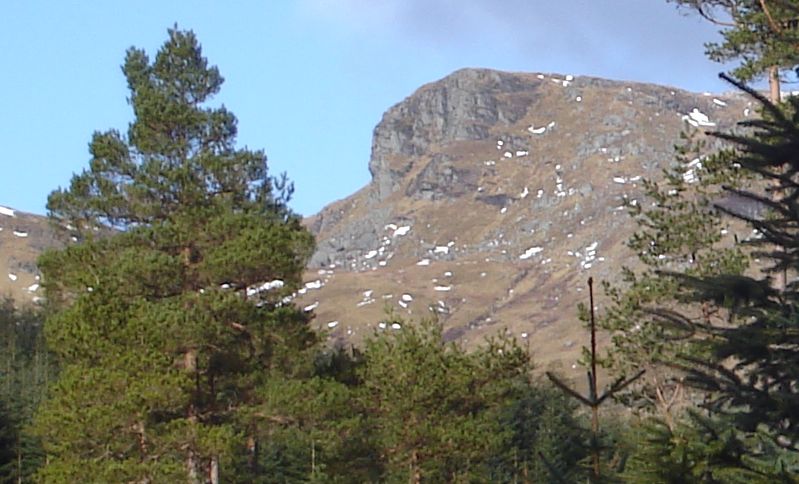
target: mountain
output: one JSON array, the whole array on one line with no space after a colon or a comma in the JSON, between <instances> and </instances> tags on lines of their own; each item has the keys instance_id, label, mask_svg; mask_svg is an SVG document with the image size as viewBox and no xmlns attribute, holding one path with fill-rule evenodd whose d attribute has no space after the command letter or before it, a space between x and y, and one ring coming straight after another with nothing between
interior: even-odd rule
<instances>
[{"instance_id":1,"label":"mountain","mask_svg":"<svg viewBox=\"0 0 799 484\"><path fill-rule=\"evenodd\" d=\"M306 222L319 241L307 275L310 280L297 302L315 312L319 326L339 340L356 340L380 328L387 309L410 319L436 315L445 327L445 337L470 344L503 330L529 344L537 361L544 366L560 362L568 369L576 360L587 335L576 319L577 302L587 302L586 279L614 280L623 265L635 265L634 255L624 244L635 228L622 203L638 203L644 179L661 179L663 170L675 164L674 147L686 126L706 130L727 130L751 114L751 102L739 94L716 95L692 93L656 85L540 73L512 73L466 68L423 87L387 111L375 129L369 163L372 181L353 195L329 205Z\"/></svg>"},{"instance_id":2,"label":"mountain","mask_svg":"<svg viewBox=\"0 0 799 484\"><path fill-rule=\"evenodd\" d=\"M656 85L540 73L514 73L466 68L422 87L386 112L374 131L369 168L373 179L364 188L304 221L316 236L318 247L309 264L306 285L295 298L298 304L317 314L315 323L338 342L357 342L374 331L402 331L380 325L388 310L412 320L435 315L444 325L446 338L469 345L503 331L527 342L540 366L562 365L568 370L574 363L587 336L576 318L577 302L587 302L586 280L591 275L597 280L614 280L622 265L635 265L635 257L624 244L635 228L622 203L638 203L644 178L661 179L663 170L675 164L673 146L687 125L703 130L726 130L751 114L751 103L740 94L698 94ZM0 290L25 301L36 297L37 272L34 259L41 250L58 244L44 218L0 207L0 272ZM597 294L600 311L604 300Z\"/></svg>"},{"instance_id":3,"label":"mountain","mask_svg":"<svg viewBox=\"0 0 799 484\"><path fill-rule=\"evenodd\" d=\"M45 217L18 211L8 207L0 206L0 296L10 296L17 301L31 301L35 302L39 300L39 273L35 263L39 254L48 248L61 245L56 238L54 232Z\"/></svg>"}]
</instances>

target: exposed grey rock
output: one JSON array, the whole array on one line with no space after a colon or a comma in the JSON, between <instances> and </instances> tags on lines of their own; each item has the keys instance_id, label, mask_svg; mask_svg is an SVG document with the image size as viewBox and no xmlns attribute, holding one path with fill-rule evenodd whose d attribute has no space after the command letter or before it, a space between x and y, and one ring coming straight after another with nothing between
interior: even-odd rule
<instances>
[{"instance_id":1,"label":"exposed grey rock","mask_svg":"<svg viewBox=\"0 0 799 484\"><path fill-rule=\"evenodd\" d=\"M476 191L479 174L475 170L460 168L453 164L450 158L442 154L437 154L432 158L421 172L409 185L405 193L409 197L426 200L438 200L451 199Z\"/></svg>"},{"instance_id":2,"label":"exposed grey rock","mask_svg":"<svg viewBox=\"0 0 799 484\"><path fill-rule=\"evenodd\" d=\"M489 251L496 260L518 258L533 231L536 235L590 216L595 211L612 212L622 201L606 194L604 190L633 190L633 183L616 185L612 177L648 177L675 163L671 146L675 140L675 129L695 107L715 120L721 112L711 96L698 95L663 86L580 77L554 88L552 81L564 76L539 76L465 68L420 89L387 111L374 131L369 167L373 180L362 193L323 210L308 226L317 234L324 234L311 261L312 267L334 264L359 270L374 266L380 257L364 255L380 247L386 224L409 225L399 219L428 202L456 203L466 197L498 209L507 208L518 213L515 222L505 221L501 232L481 235L482 240L455 255L454 251L445 258L455 260L469 253ZM518 177L512 183L502 179L505 164L511 163L532 173L526 198L521 197ZM401 250L406 256L442 259L443 255L430 253L430 248L398 238L389 250ZM549 212L571 197L580 197L581 203L559 212L555 220L543 220L535 214ZM572 173L585 169L597 172L599 179L575 182ZM528 115L538 128L547 125L545 133L534 134L518 122ZM600 93L609 109L585 109L586 101L596 102ZM610 229L623 226L627 220L623 213L607 222ZM473 146L482 146L479 157L469 158ZM553 139L565 148L551 154ZM498 148L492 155L485 155L485 146ZM574 101L577 95L587 96L581 105ZM720 121L719 131L733 127ZM393 210L402 199L405 209ZM711 147L720 146L721 141L710 140Z\"/></svg>"},{"instance_id":3,"label":"exposed grey rock","mask_svg":"<svg viewBox=\"0 0 799 484\"><path fill-rule=\"evenodd\" d=\"M496 194L494 195L478 195L476 198L477 200L490 205L501 208L506 206L513 199L505 194Z\"/></svg>"},{"instance_id":4,"label":"exposed grey rock","mask_svg":"<svg viewBox=\"0 0 799 484\"><path fill-rule=\"evenodd\" d=\"M438 82L424 86L411 96L387 111L374 131L369 169L372 175L376 199L381 200L400 188L400 180L413 166L405 162L395 167L396 160L403 155L413 157L425 154L430 144L464 140L482 140L488 138L490 129L499 124L511 124L525 115L529 106L536 99L536 91L540 82L524 82L518 75L482 69L462 69ZM512 100L503 94L523 92L525 96L514 96Z\"/></svg>"},{"instance_id":5,"label":"exposed grey rock","mask_svg":"<svg viewBox=\"0 0 799 484\"><path fill-rule=\"evenodd\" d=\"M338 227L333 235L317 241L317 248L309 263L309 267L315 268L324 267L334 264L341 267L352 261L361 259L364 253L377 249L380 245L383 234L383 227L389 222L391 211L386 207L375 208L369 211L366 217L356 220L349 224Z\"/></svg>"}]
</instances>

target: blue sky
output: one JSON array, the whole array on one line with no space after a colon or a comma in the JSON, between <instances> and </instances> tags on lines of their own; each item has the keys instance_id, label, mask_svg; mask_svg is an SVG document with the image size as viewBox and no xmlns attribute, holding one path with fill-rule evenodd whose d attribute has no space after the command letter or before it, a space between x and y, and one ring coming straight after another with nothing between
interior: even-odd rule
<instances>
[{"instance_id":1,"label":"blue sky","mask_svg":"<svg viewBox=\"0 0 799 484\"><path fill-rule=\"evenodd\" d=\"M372 131L384 111L422 85L463 67L585 75L660 83L698 91L729 90L715 75L723 68L705 59L702 44L715 38L715 29L698 18L682 14L664 0L225 0L138 0L134 2L46 1L5 2L0 20L0 204L43 215L47 195L89 164L87 145L92 132L116 128L124 131L131 118L124 79L119 68L127 48L134 45L154 54L166 38L166 29L174 24L195 31L210 62L218 66L226 81L218 98L239 117L239 145L266 149L273 173L286 172L296 185L293 209L309 216L330 202L345 197L369 182L368 164Z\"/></svg>"}]
</instances>

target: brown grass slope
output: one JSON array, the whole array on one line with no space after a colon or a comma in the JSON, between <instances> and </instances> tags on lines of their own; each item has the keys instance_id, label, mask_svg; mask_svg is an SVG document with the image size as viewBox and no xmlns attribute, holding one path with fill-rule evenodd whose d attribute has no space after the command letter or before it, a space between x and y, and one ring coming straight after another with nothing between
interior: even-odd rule
<instances>
[{"instance_id":1,"label":"brown grass slope","mask_svg":"<svg viewBox=\"0 0 799 484\"><path fill-rule=\"evenodd\" d=\"M318 248L307 270L307 285L296 297L297 304L316 313L315 325L329 332L333 341L356 343L373 331L402 331L379 325L390 310L410 320L436 315L445 326L445 336L470 345L503 331L527 342L541 367L561 366L570 370L586 337L576 318L576 304L587 299L585 284L588 277L613 280L622 265L636 263L624 243L636 227L622 206L623 200L639 200L642 178L660 179L662 170L674 164L674 146L689 119L695 123L705 114L712 124L699 129L726 130L752 113L749 101L738 95L697 94L655 85L551 74L503 72L466 68L423 87L387 111L375 130L369 167L374 179L365 187L305 220L318 239ZM57 244L45 217L3 210L0 214L0 291L25 302L35 298L38 272L34 262L41 251Z\"/></svg>"},{"instance_id":2,"label":"brown grass slope","mask_svg":"<svg viewBox=\"0 0 799 484\"><path fill-rule=\"evenodd\" d=\"M36 263L37 258L45 249L60 245L56 239L54 233L45 217L22 212L3 206L0 210L0 296L9 296L19 303L24 304L38 301L40 297L39 278L39 273Z\"/></svg>"},{"instance_id":3,"label":"brown grass slope","mask_svg":"<svg viewBox=\"0 0 799 484\"><path fill-rule=\"evenodd\" d=\"M435 313L445 326L446 336L469 344L503 331L527 341L541 366L559 364L570 370L586 337L576 318L576 304L587 299L586 278L614 280L622 265L635 265L634 256L624 244L636 226L622 206L624 199L639 200L642 178L661 179L663 169L674 165L674 146L690 121L704 130L726 130L751 114L751 103L740 95L695 94L664 86L549 74L513 73L471 69L460 71L421 88L387 112L375 130L370 168L374 180L349 198L333 203L306 222L317 235L319 247L307 277L316 282L299 296L299 304L314 308L319 327L329 329L333 338L355 341L378 329L387 309L413 320Z\"/></svg>"}]
</instances>

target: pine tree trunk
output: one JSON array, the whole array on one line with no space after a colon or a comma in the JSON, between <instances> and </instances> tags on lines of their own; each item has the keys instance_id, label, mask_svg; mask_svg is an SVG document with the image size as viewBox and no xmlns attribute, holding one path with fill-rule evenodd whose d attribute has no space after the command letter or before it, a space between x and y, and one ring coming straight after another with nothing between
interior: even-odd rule
<instances>
[{"instance_id":1,"label":"pine tree trunk","mask_svg":"<svg viewBox=\"0 0 799 484\"><path fill-rule=\"evenodd\" d=\"M194 484L199 482L198 475L198 464L194 449L194 443L191 442L187 451L186 465L187 469L188 480L190 484ZM191 375L195 375L197 367L197 349L190 349L184 353L184 370ZM196 410L194 406L194 395L191 395L187 414L187 418L191 427L195 426L197 421Z\"/></svg>"},{"instance_id":2,"label":"pine tree trunk","mask_svg":"<svg viewBox=\"0 0 799 484\"><path fill-rule=\"evenodd\" d=\"M526 484L530 484L528 467L528 463L526 459L525 458L523 465L522 473L523 479L523 483Z\"/></svg>"},{"instance_id":3,"label":"pine tree trunk","mask_svg":"<svg viewBox=\"0 0 799 484\"><path fill-rule=\"evenodd\" d=\"M768 71L768 75L770 92L770 101L775 104L778 104L781 100L781 90L778 66L771 66ZM781 291L785 290L787 286L787 271L783 270L780 276L774 282L775 288ZM772 197L773 200L778 199L781 193L779 189L780 181L776 180L773 183L775 187ZM785 251L785 247L779 247L779 250L784 253Z\"/></svg>"},{"instance_id":4,"label":"pine tree trunk","mask_svg":"<svg viewBox=\"0 0 799 484\"><path fill-rule=\"evenodd\" d=\"M194 442L190 442L187 450L186 465L189 484L194 484L199 482L197 457L194 450ZM184 354L184 371L195 379L195 385L198 386L197 377L197 352L196 348L190 348ZM196 392L189 396L189 402L187 414L187 418L191 427L196 426L197 420L195 405ZM183 264L186 268L190 267L192 254L191 247L186 246L181 249L181 256Z\"/></svg>"},{"instance_id":5,"label":"pine tree trunk","mask_svg":"<svg viewBox=\"0 0 799 484\"><path fill-rule=\"evenodd\" d=\"M146 460L148 456L148 449L146 437L146 432L144 420L142 420L134 426L134 430L138 432L138 439L140 454L142 461Z\"/></svg>"},{"instance_id":6,"label":"pine tree trunk","mask_svg":"<svg viewBox=\"0 0 799 484\"><path fill-rule=\"evenodd\" d=\"M410 470L411 470L409 482L411 484L421 484L422 481L421 476L421 472L419 467L418 458L418 453L416 449L414 449L411 454L411 461Z\"/></svg>"},{"instance_id":7,"label":"pine tree trunk","mask_svg":"<svg viewBox=\"0 0 799 484\"><path fill-rule=\"evenodd\" d=\"M247 437L246 447L247 451L247 455L248 467L253 476L257 474L258 458L258 443L256 439L253 435Z\"/></svg>"},{"instance_id":8,"label":"pine tree trunk","mask_svg":"<svg viewBox=\"0 0 799 484\"><path fill-rule=\"evenodd\" d=\"M22 484L22 459L21 442L21 438L18 432L17 439L17 484Z\"/></svg>"},{"instance_id":9,"label":"pine tree trunk","mask_svg":"<svg viewBox=\"0 0 799 484\"><path fill-rule=\"evenodd\" d=\"M311 445L311 474L312 478L315 474L316 466L315 459L316 461L315 450L315 442L316 441L312 440Z\"/></svg>"},{"instance_id":10,"label":"pine tree trunk","mask_svg":"<svg viewBox=\"0 0 799 484\"><path fill-rule=\"evenodd\" d=\"M218 456L211 457L209 477L210 484L219 484L219 460Z\"/></svg>"},{"instance_id":11,"label":"pine tree trunk","mask_svg":"<svg viewBox=\"0 0 799 484\"><path fill-rule=\"evenodd\" d=\"M199 482L197 472L197 464L195 456L193 449L189 448L186 463L188 479L189 484L198 484Z\"/></svg>"},{"instance_id":12,"label":"pine tree trunk","mask_svg":"<svg viewBox=\"0 0 799 484\"><path fill-rule=\"evenodd\" d=\"M779 66L773 66L769 68L768 73L770 93L770 100L774 103L780 102L781 98L781 90L779 74Z\"/></svg>"}]
</instances>

